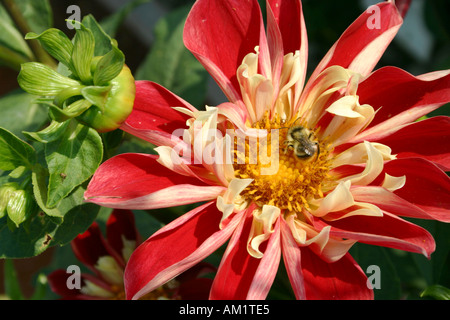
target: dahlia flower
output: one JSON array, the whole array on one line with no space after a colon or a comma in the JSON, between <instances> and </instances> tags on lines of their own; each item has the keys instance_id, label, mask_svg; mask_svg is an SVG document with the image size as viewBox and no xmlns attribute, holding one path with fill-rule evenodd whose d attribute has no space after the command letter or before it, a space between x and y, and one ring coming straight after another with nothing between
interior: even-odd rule
<instances>
[{"instance_id":1,"label":"dahlia flower","mask_svg":"<svg viewBox=\"0 0 450 320\"><path fill-rule=\"evenodd\" d=\"M415 76L395 67L385 67L372 71L401 25L410 1L388 1L379 3L363 13L341 36L306 80L308 45L301 1L268 0L266 27L257 0L197 0L188 16L184 31L184 44L204 66L224 92L229 101L200 110L156 83L138 80L134 110L121 129L153 143L158 155L138 154L122 154L108 160L96 172L85 194L86 201L113 208L156 209L194 203L202 204L166 225L139 246L132 254L125 271L125 288L128 299L139 298L201 261L229 240L210 291L210 299L265 299L272 284L282 256L296 299L373 299L373 293L365 274L348 252L356 242L395 248L430 256L436 247L431 233L401 217L450 221L450 181L444 171L450 168L449 132L450 123L447 117L436 117L421 121L416 120L450 101L450 70ZM373 22L375 11L380 21Z\"/></svg>"},{"instance_id":2,"label":"dahlia flower","mask_svg":"<svg viewBox=\"0 0 450 320\"><path fill-rule=\"evenodd\" d=\"M125 299L123 274L125 266L132 252L141 243L141 238L135 226L133 213L128 210L114 210L108 219L106 225L106 240L103 236L97 223L92 224L89 229L75 238L71 243L72 248L77 259L85 265L94 274L82 273L79 280L72 279L77 274L72 274L73 270L56 270L47 277L52 291L60 295L63 299L74 300L93 300L104 299L121 300ZM199 277L205 274L216 271L213 266L205 263L200 263L182 274L145 295L142 299L152 300L161 299L207 299L212 279Z\"/></svg>"}]
</instances>

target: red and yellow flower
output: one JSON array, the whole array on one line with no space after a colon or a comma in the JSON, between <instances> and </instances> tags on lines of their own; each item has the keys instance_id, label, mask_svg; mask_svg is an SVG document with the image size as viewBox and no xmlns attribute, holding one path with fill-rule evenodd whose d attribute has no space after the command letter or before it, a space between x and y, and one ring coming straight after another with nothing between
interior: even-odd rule
<instances>
[{"instance_id":1,"label":"red and yellow flower","mask_svg":"<svg viewBox=\"0 0 450 320\"><path fill-rule=\"evenodd\" d=\"M380 20L376 28L367 25L372 13L367 10L344 32L306 81L308 45L301 1L267 0L267 25L266 30L257 0L240 1L197 0L189 14L184 31L184 44L212 75L230 101L201 111L163 87L148 81L138 81L134 110L121 129L157 145L158 156L143 154L123 154L108 160L96 172L85 194L86 200L108 207L136 209L155 209L201 202L206 202L165 226L140 245L130 258L125 274L127 297L135 299L143 296L199 262L229 240L210 293L210 299L262 299L266 297L276 274L282 255L296 298L303 299L372 299L374 293L366 284L367 277L348 252L353 243L360 242L417 252L429 257L435 249L435 241L426 230L400 217L407 217L450 221L450 181L444 171L450 169L449 117L436 117L421 121L416 120L450 101L450 70L415 76L395 67L386 67L373 71L383 53L401 26L409 1L387 1L376 5ZM305 147L289 147L289 127L304 127L313 154L309 157L297 156Z\"/></svg>"}]
</instances>

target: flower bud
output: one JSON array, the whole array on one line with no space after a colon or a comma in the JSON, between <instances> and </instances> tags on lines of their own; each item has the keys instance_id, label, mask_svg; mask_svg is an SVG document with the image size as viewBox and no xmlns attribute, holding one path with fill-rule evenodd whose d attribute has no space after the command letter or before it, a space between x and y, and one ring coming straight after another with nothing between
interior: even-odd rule
<instances>
[{"instance_id":1,"label":"flower bud","mask_svg":"<svg viewBox=\"0 0 450 320\"><path fill-rule=\"evenodd\" d=\"M116 129L124 122L131 112L133 107L135 95L135 82L130 70L127 66L123 66L122 70L119 75L110 81L111 85L108 91L94 90L83 90L84 96L91 102L95 102L95 104L76 118L83 123L95 129L99 132L108 132Z\"/></svg>"},{"instance_id":2,"label":"flower bud","mask_svg":"<svg viewBox=\"0 0 450 320\"><path fill-rule=\"evenodd\" d=\"M34 199L32 195L29 191L21 189L17 183L8 183L0 187L0 217L2 217L7 213L8 217L15 225L17 227L29 217L32 213L35 207Z\"/></svg>"},{"instance_id":3,"label":"flower bud","mask_svg":"<svg viewBox=\"0 0 450 320\"><path fill-rule=\"evenodd\" d=\"M135 86L134 79L129 68L125 64L125 56L117 46L117 42L110 38L111 47L108 53L101 56L95 56L97 38L91 30L80 23L76 31L75 38L71 42L62 31L52 28L45 31L39 35L32 33L27 34L26 39L35 39L39 41L45 50L56 59L66 66L69 74L61 74L47 66L35 62L23 64L18 79L19 85L27 92L36 95L45 96L41 102L49 106L49 116L53 120L51 128L35 133L27 133L28 136L41 141L49 141L57 139L61 130L62 126L57 124L74 118L100 132L107 132L117 129L126 119L132 111L135 95Z\"/></svg>"}]
</instances>

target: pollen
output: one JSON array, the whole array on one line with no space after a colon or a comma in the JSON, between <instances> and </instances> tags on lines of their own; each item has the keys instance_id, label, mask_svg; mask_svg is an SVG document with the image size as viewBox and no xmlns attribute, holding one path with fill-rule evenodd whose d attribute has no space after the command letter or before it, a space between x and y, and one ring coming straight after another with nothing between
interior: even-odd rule
<instances>
[{"instance_id":1,"label":"pollen","mask_svg":"<svg viewBox=\"0 0 450 320\"><path fill-rule=\"evenodd\" d=\"M267 137L259 138L255 144L246 139L245 148L235 146L235 177L243 179L253 179L253 181L240 195L248 201L252 201L260 206L267 205L276 206L282 210L299 214L305 209L309 209L309 200L323 197L324 190L328 188L330 181L329 169L331 164L330 153L330 148L326 141L316 140L318 151L308 159L303 159L297 156L294 150L286 144L289 128L294 125L293 121L286 122L276 117L270 121L267 117L251 126L256 129L264 129L267 133ZM304 122L301 127L308 127Z\"/></svg>"}]
</instances>

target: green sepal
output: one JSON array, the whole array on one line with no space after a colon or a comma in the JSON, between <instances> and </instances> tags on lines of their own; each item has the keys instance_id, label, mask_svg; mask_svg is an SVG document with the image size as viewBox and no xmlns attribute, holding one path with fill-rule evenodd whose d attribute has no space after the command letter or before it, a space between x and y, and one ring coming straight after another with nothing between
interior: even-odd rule
<instances>
[{"instance_id":1,"label":"green sepal","mask_svg":"<svg viewBox=\"0 0 450 320\"><path fill-rule=\"evenodd\" d=\"M54 141L60 138L60 137L65 131L67 127L68 123L69 122L64 122L52 121L49 126L42 130L37 132L22 132L26 137L31 139L42 143L46 143Z\"/></svg>"},{"instance_id":2,"label":"green sepal","mask_svg":"<svg viewBox=\"0 0 450 320\"><path fill-rule=\"evenodd\" d=\"M55 96L62 90L72 87L79 87L80 83L73 79L61 75L54 70L47 66L36 62L30 62L22 64L20 72L17 79L19 84L23 90L31 94L45 96Z\"/></svg>"},{"instance_id":3,"label":"green sepal","mask_svg":"<svg viewBox=\"0 0 450 320\"><path fill-rule=\"evenodd\" d=\"M122 69L125 61L125 57L122 51L116 46L112 45L111 51L109 52L100 59L96 65L94 73L94 85L98 86L102 86L106 85L113 79L118 76Z\"/></svg>"},{"instance_id":4,"label":"green sepal","mask_svg":"<svg viewBox=\"0 0 450 320\"><path fill-rule=\"evenodd\" d=\"M59 122L63 122L71 119L78 116L87 110L88 110L92 103L84 99L81 99L74 102L67 107L62 109L54 105L49 105L49 111L50 117L54 120Z\"/></svg>"},{"instance_id":5,"label":"green sepal","mask_svg":"<svg viewBox=\"0 0 450 320\"><path fill-rule=\"evenodd\" d=\"M92 82L91 65L92 60L94 56L95 44L95 40L94 36L91 31L79 23L80 28L77 29L74 39L74 48L72 54L72 61L74 68L75 74L84 84L88 84Z\"/></svg>"},{"instance_id":6,"label":"green sepal","mask_svg":"<svg viewBox=\"0 0 450 320\"><path fill-rule=\"evenodd\" d=\"M106 107L109 95L111 88L111 86L90 86L82 89L82 93L83 97L93 105L97 106L102 112L104 112Z\"/></svg>"},{"instance_id":7,"label":"green sepal","mask_svg":"<svg viewBox=\"0 0 450 320\"><path fill-rule=\"evenodd\" d=\"M73 45L69 38L67 37L65 33L58 29L51 28L38 35L38 34L31 32L27 33L24 39L34 39L39 40L42 46L49 54L62 63L71 69L74 67L72 67L71 58L73 49Z\"/></svg>"}]
</instances>

